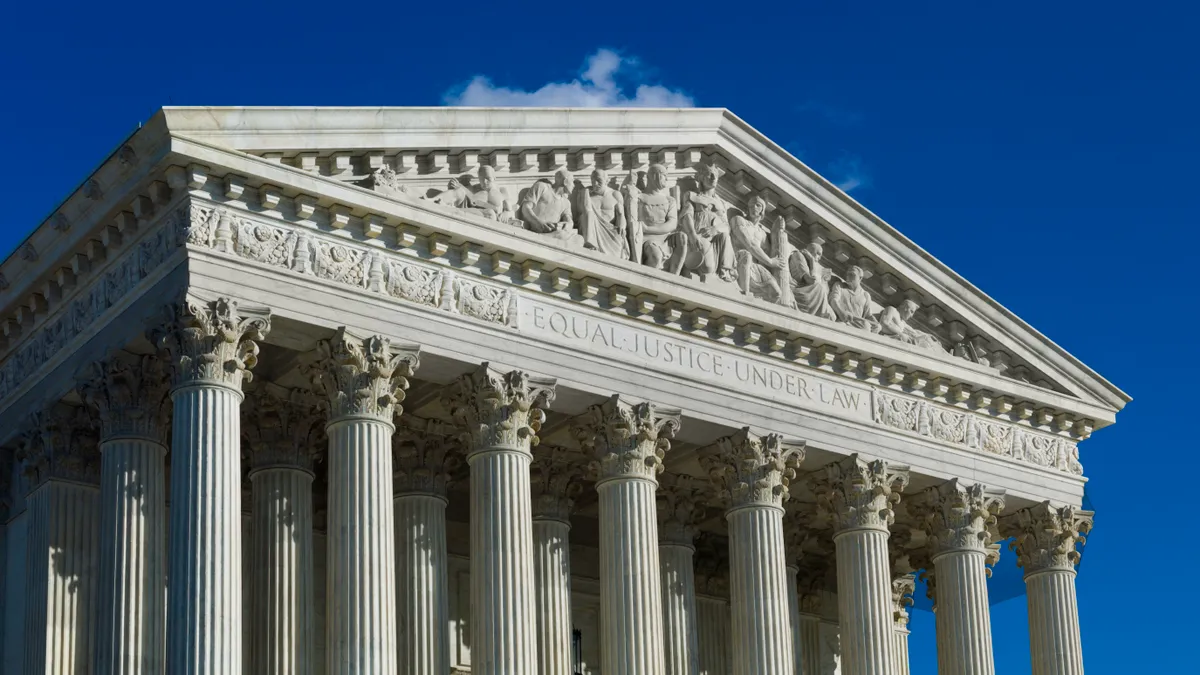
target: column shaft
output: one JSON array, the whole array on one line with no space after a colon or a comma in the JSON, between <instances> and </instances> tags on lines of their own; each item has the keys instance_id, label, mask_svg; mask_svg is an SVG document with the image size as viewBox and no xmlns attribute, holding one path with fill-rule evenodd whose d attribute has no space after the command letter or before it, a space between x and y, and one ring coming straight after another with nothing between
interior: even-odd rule
<instances>
[{"instance_id":1,"label":"column shaft","mask_svg":"<svg viewBox=\"0 0 1200 675\"><path fill-rule=\"evenodd\" d=\"M658 547L655 482L651 479L622 477L605 481L596 487L599 495L602 662L606 675L664 675L663 614Z\"/></svg>"},{"instance_id":2,"label":"column shaft","mask_svg":"<svg viewBox=\"0 0 1200 675\"><path fill-rule=\"evenodd\" d=\"M894 634L895 646L894 651L895 659L895 675L909 675L910 670L909 659L908 639L910 631L906 628L897 627Z\"/></svg>"},{"instance_id":3,"label":"column shaft","mask_svg":"<svg viewBox=\"0 0 1200 675\"><path fill-rule=\"evenodd\" d=\"M994 669L986 579L985 552L973 550L955 550L934 556L937 607L936 614L938 669L939 675L994 675Z\"/></svg>"},{"instance_id":4,"label":"column shaft","mask_svg":"<svg viewBox=\"0 0 1200 675\"><path fill-rule=\"evenodd\" d=\"M794 671L795 657L790 625L781 507L751 505L729 511L730 579L735 675L791 675Z\"/></svg>"},{"instance_id":5,"label":"column shaft","mask_svg":"<svg viewBox=\"0 0 1200 675\"><path fill-rule=\"evenodd\" d=\"M794 664L793 668L795 675L803 675L803 666L801 652L802 645L801 636L801 623L800 603L798 587L798 567L789 564L786 570L789 623L793 646Z\"/></svg>"},{"instance_id":6,"label":"column shaft","mask_svg":"<svg viewBox=\"0 0 1200 675\"><path fill-rule=\"evenodd\" d=\"M450 649L448 639L449 620L445 499L431 494L399 494L394 498L396 551L398 675L423 675L449 672Z\"/></svg>"},{"instance_id":7,"label":"column shaft","mask_svg":"<svg viewBox=\"0 0 1200 675\"><path fill-rule=\"evenodd\" d=\"M285 467L257 470L251 475L253 511L252 570L254 580L250 587L253 622L253 643L250 649L254 675L310 675L313 671L313 641L312 474L306 471Z\"/></svg>"},{"instance_id":8,"label":"column shaft","mask_svg":"<svg viewBox=\"0 0 1200 675\"><path fill-rule=\"evenodd\" d=\"M329 675L393 675L396 671L395 559L391 445L393 425L376 418L363 416L335 419L328 425L329 449L327 462L329 466L327 600L327 647Z\"/></svg>"},{"instance_id":9,"label":"column shaft","mask_svg":"<svg viewBox=\"0 0 1200 675\"><path fill-rule=\"evenodd\" d=\"M240 430L240 392L227 386L195 384L173 390L172 457L169 568L167 660L174 675L230 675L242 671L242 573Z\"/></svg>"},{"instance_id":10,"label":"column shaft","mask_svg":"<svg viewBox=\"0 0 1200 675\"><path fill-rule=\"evenodd\" d=\"M662 573L661 578L665 644L664 644L666 675L697 675L699 671L699 645L697 625L697 610L693 561L694 547L675 543L662 543L659 548Z\"/></svg>"},{"instance_id":11,"label":"column shaft","mask_svg":"<svg viewBox=\"0 0 1200 675\"><path fill-rule=\"evenodd\" d=\"M25 640L24 675L72 675L89 672L93 656L96 586L99 546L99 493L97 488L64 481L49 480L29 494L27 505Z\"/></svg>"},{"instance_id":12,"label":"column shaft","mask_svg":"<svg viewBox=\"0 0 1200 675\"><path fill-rule=\"evenodd\" d=\"M471 478L471 599L472 671L485 675L534 675L537 671L536 638L530 628L535 625L533 555L530 474L530 455L523 451L495 449L473 453L469 458Z\"/></svg>"},{"instance_id":13,"label":"column shaft","mask_svg":"<svg viewBox=\"0 0 1200 675\"><path fill-rule=\"evenodd\" d=\"M1083 675L1083 664L1075 580L1076 572L1072 569L1049 569L1026 576L1026 580L1033 675Z\"/></svg>"},{"instance_id":14,"label":"column shaft","mask_svg":"<svg viewBox=\"0 0 1200 675\"><path fill-rule=\"evenodd\" d=\"M166 571L165 447L157 440L125 436L102 442L99 572L97 588L97 638L93 675L160 675L165 672L165 635L166 611L164 582Z\"/></svg>"},{"instance_id":15,"label":"column shaft","mask_svg":"<svg viewBox=\"0 0 1200 675\"><path fill-rule=\"evenodd\" d=\"M570 522L549 518L534 518L533 524L537 650L540 675L572 675L573 671L571 638L572 628L570 586L569 536Z\"/></svg>"},{"instance_id":16,"label":"column shaft","mask_svg":"<svg viewBox=\"0 0 1200 675\"><path fill-rule=\"evenodd\" d=\"M843 675L890 675L894 658L893 626L888 550L888 532L876 529L854 529L840 532L835 537L840 632L843 653L842 670Z\"/></svg>"},{"instance_id":17,"label":"column shaft","mask_svg":"<svg viewBox=\"0 0 1200 675\"><path fill-rule=\"evenodd\" d=\"M799 638L800 644L798 649L801 665L798 675L821 675L821 652L820 617L810 614L801 614L799 624Z\"/></svg>"},{"instance_id":18,"label":"column shaft","mask_svg":"<svg viewBox=\"0 0 1200 675\"><path fill-rule=\"evenodd\" d=\"M728 675L732 670L729 628L730 621L728 604L722 600L698 599L697 631L699 646L699 675Z\"/></svg>"}]
</instances>

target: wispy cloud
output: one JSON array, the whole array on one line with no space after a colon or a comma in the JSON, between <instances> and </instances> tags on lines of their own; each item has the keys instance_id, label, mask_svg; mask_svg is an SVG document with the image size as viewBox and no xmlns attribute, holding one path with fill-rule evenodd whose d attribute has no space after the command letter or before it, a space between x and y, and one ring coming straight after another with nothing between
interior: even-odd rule
<instances>
[{"instance_id":1,"label":"wispy cloud","mask_svg":"<svg viewBox=\"0 0 1200 675\"><path fill-rule=\"evenodd\" d=\"M849 192L859 189L869 188L872 182L870 174L863 165L861 158L849 154L845 154L829 164L826 174L842 191Z\"/></svg>"},{"instance_id":2,"label":"wispy cloud","mask_svg":"<svg viewBox=\"0 0 1200 675\"><path fill-rule=\"evenodd\" d=\"M863 121L863 115L858 112L820 101L808 100L795 107L798 113L814 116L832 125L840 127L848 127L857 125Z\"/></svg>"},{"instance_id":3,"label":"wispy cloud","mask_svg":"<svg viewBox=\"0 0 1200 675\"><path fill-rule=\"evenodd\" d=\"M465 83L450 89L442 98L446 104L464 106L535 106L558 107L691 107L695 105L694 99L685 92L646 81L647 74L636 57L626 56L611 49L601 48L587 58L577 78L567 82L550 82L533 91L496 85L487 75L477 75ZM618 83L619 76L626 85Z\"/></svg>"}]
</instances>

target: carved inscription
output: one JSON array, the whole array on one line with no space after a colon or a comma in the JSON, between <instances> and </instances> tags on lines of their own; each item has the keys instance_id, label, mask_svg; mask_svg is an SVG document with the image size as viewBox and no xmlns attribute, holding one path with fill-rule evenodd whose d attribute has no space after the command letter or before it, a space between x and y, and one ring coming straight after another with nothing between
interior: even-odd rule
<instances>
[{"instance_id":1,"label":"carved inscription","mask_svg":"<svg viewBox=\"0 0 1200 675\"><path fill-rule=\"evenodd\" d=\"M687 343L648 331L544 304L535 300L526 300L521 308L520 330L538 335L562 344L676 374L691 377L717 385L754 393L782 402L863 421L871 421L870 388L843 383L820 375L796 371Z\"/></svg>"}]
</instances>

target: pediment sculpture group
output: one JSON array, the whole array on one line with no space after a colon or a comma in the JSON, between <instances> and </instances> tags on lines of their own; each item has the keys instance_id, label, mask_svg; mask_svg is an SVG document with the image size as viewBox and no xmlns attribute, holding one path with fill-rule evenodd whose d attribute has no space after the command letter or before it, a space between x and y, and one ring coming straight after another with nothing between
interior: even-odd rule
<instances>
[{"instance_id":1,"label":"pediment sculpture group","mask_svg":"<svg viewBox=\"0 0 1200 675\"><path fill-rule=\"evenodd\" d=\"M693 183L677 198L668 187L667 167L652 163L641 180L635 171L627 175L620 187L612 187L607 171L594 169L585 187L565 168L519 192L514 208L506 188L496 185L493 167L480 166L474 186L453 177L444 191L431 190L417 198L463 211L559 240L562 246L584 248L690 278L738 285L741 293L886 336L920 348L946 351L937 337L909 324L920 305L910 299L878 309L864 285L864 269L852 264L841 277L822 261L822 244L816 240L799 249L790 244L782 216L767 221L767 201L758 194L750 197L744 210L734 207L716 193L724 169L712 163L698 166ZM408 194L394 171L385 167L371 176L375 189Z\"/></svg>"}]
</instances>

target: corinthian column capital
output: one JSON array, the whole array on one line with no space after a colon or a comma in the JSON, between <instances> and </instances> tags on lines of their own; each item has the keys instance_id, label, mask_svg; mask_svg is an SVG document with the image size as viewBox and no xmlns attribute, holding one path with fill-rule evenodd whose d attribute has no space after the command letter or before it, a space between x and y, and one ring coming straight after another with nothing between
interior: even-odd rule
<instances>
[{"instance_id":1,"label":"corinthian column capital","mask_svg":"<svg viewBox=\"0 0 1200 675\"><path fill-rule=\"evenodd\" d=\"M572 430L582 446L593 455L593 467L600 481L616 478L643 478L654 479L662 470L662 461L670 447L670 439L674 437L680 426L680 410L662 408L650 402L631 403L614 394L602 404L592 406L573 423Z\"/></svg>"},{"instance_id":2,"label":"corinthian column capital","mask_svg":"<svg viewBox=\"0 0 1200 675\"><path fill-rule=\"evenodd\" d=\"M580 461L573 458L565 451L559 448L554 448L549 452L534 458L531 467L532 506L534 518L568 522L576 499L582 491L581 479L585 468Z\"/></svg>"},{"instance_id":3,"label":"corinthian column capital","mask_svg":"<svg viewBox=\"0 0 1200 675\"><path fill-rule=\"evenodd\" d=\"M241 406L243 447L251 472L274 467L293 468L311 472L314 452L318 449L321 429L320 400L309 392L287 389L270 384L248 392L246 403Z\"/></svg>"},{"instance_id":4,"label":"corinthian column capital","mask_svg":"<svg viewBox=\"0 0 1200 675\"><path fill-rule=\"evenodd\" d=\"M103 439L119 437L137 437L162 441L165 429L165 410L163 406L169 385L163 360L152 356L121 353L109 359L90 364L80 378L78 389L81 397L87 405L97 411L101 425L101 435Z\"/></svg>"},{"instance_id":5,"label":"corinthian column capital","mask_svg":"<svg viewBox=\"0 0 1200 675\"><path fill-rule=\"evenodd\" d=\"M911 573L893 576L891 584L892 592L893 618L897 628L906 628L909 621L909 616L907 608L913 606L914 602L913 595L915 591L916 575Z\"/></svg>"},{"instance_id":6,"label":"corinthian column capital","mask_svg":"<svg viewBox=\"0 0 1200 675\"><path fill-rule=\"evenodd\" d=\"M182 300L167 307L163 324L151 329L147 336L171 364L172 383L175 387L203 383L222 385L240 389L243 381L249 382L253 376L249 371L257 362L258 342L264 339L270 329L270 313L267 308L239 306L236 300L223 297L210 300L189 295Z\"/></svg>"},{"instance_id":7,"label":"corinthian column capital","mask_svg":"<svg viewBox=\"0 0 1200 675\"><path fill-rule=\"evenodd\" d=\"M748 506L769 506L780 507L789 497L789 485L796 475L796 470L804 456L804 446L785 446L779 434L755 435L746 427L731 435L722 438L700 454L699 461L732 509Z\"/></svg>"},{"instance_id":8,"label":"corinthian column capital","mask_svg":"<svg viewBox=\"0 0 1200 675\"><path fill-rule=\"evenodd\" d=\"M882 460L868 461L856 454L826 466L810 476L810 487L817 496L819 511L832 518L836 532L860 529L888 530L894 519L893 506L900 501L900 492L908 485L908 467L893 466Z\"/></svg>"},{"instance_id":9,"label":"corinthian column capital","mask_svg":"<svg viewBox=\"0 0 1200 675\"><path fill-rule=\"evenodd\" d=\"M926 489L912 500L911 512L919 525L925 532L929 543L930 555L934 557L951 551L968 550L986 553L997 521L997 516L1004 507L1004 492L991 490L980 484L965 484L958 479L953 479L940 485Z\"/></svg>"},{"instance_id":10,"label":"corinthian column capital","mask_svg":"<svg viewBox=\"0 0 1200 675\"><path fill-rule=\"evenodd\" d=\"M461 376L443 393L443 403L455 420L465 427L465 433L471 443L467 454L499 448L529 452L530 446L538 444L537 433L545 419L544 408L553 401L556 381L551 378L537 377L521 371L501 372L485 362L472 372Z\"/></svg>"},{"instance_id":11,"label":"corinthian column capital","mask_svg":"<svg viewBox=\"0 0 1200 675\"><path fill-rule=\"evenodd\" d=\"M415 495L422 494L445 498L454 475L461 465L463 453L460 440L452 434L437 434L432 431L445 431L442 424L430 419L425 425L425 431L418 431L405 427L392 436L393 478L393 495Z\"/></svg>"},{"instance_id":12,"label":"corinthian column capital","mask_svg":"<svg viewBox=\"0 0 1200 675\"><path fill-rule=\"evenodd\" d=\"M419 364L419 346L394 346L387 337L375 335L364 338L352 335L343 327L339 327L332 339L318 341L315 361L308 365L309 376L316 390L324 394L329 402L330 422L349 417L372 418L390 423L401 411L399 404L403 401L408 384L408 377L412 376Z\"/></svg>"},{"instance_id":13,"label":"corinthian column capital","mask_svg":"<svg viewBox=\"0 0 1200 675\"><path fill-rule=\"evenodd\" d=\"M1019 564L1027 576L1039 572L1049 570L1073 571L1082 556L1076 546L1084 544L1093 526L1094 513L1066 505L1055 505L1047 501L1016 512L1000 519L1000 531L1003 536L1015 538L1009 547L1016 552Z\"/></svg>"},{"instance_id":14,"label":"corinthian column capital","mask_svg":"<svg viewBox=\"0 0 1200 675\"><path fill-rule=\"evenodd\" d=\"M46 410L30 415L26 432L22 434L16 458L22 465L28 491L32 492L50 479L66 480L92 484L99 483L101 460L98 444L99 440L94 422L84 408L58 403Z\"/></svg>"},{"instance_id":15,"label":"corinthian column capital","mask_svg":"<svg viewBox=\"0 0 1200 675\"><path fill-rule=\"evenodd\" d=\"M710 491L706 486L686 477L667 474L664 479L657 493L657 511L659 526L659 543L693 547L698 531L698 525L706 515L705 503L708 499Z\"/></svg>"}]
</instances>

